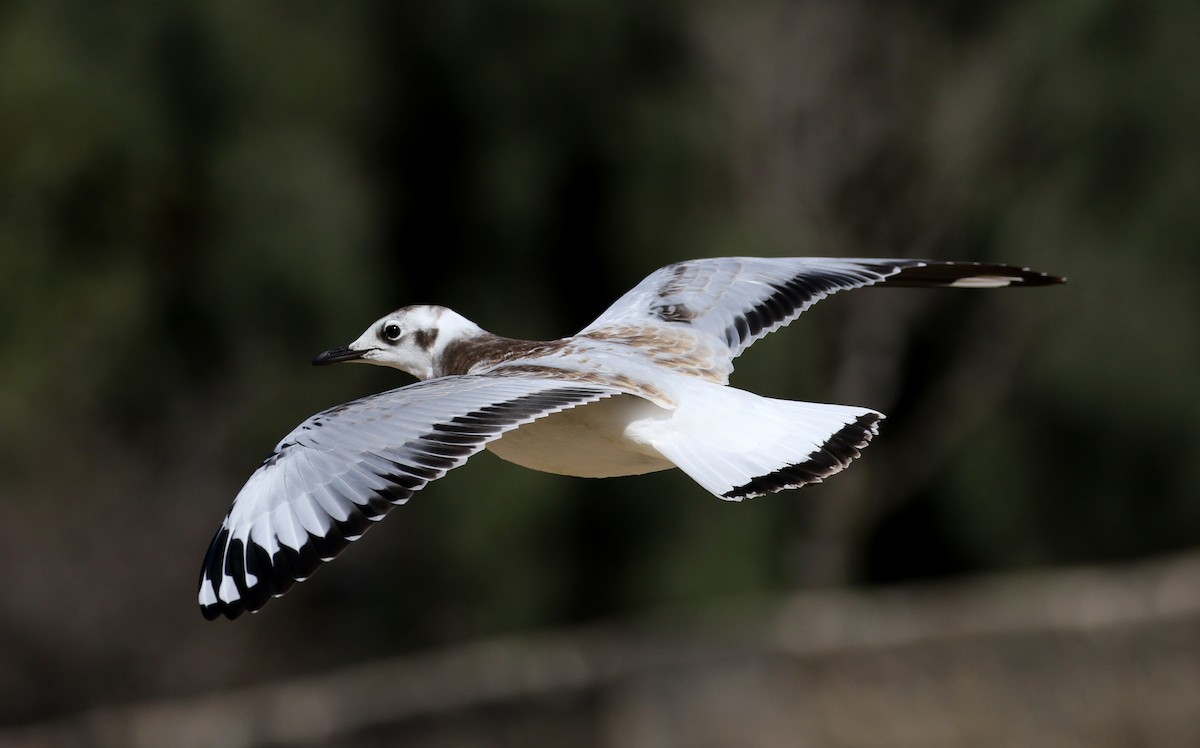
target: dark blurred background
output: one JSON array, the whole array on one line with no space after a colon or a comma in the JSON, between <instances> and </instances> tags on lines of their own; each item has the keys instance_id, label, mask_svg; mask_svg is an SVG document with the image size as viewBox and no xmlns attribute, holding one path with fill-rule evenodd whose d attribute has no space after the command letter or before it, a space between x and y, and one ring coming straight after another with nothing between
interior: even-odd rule
<instances>
[{"instance_id":1,"label":"dark blurred background","mask_svg":"<svg viewBox=\"0 0 1200 748\"><path fill-rule=\"evenodd\" d=\"M11 1L0 3L0 581L0 724L52 719L99 707L198 694L503 635L593 624L706 601L1033 571L1068 565L1119 565L1200 545L1200 397L1197 393L1200 245L1200 6L1187 0L686 3L669 0L631 2L247 3ZM834 297L739 358L733 384L775 397L861 404L890 414L881 435L854 468L822 485L735 505L716 501L678 472L596 482L531 473L484 453L423 492L326 569L253 617L206 623L194 602L199 562L233 495L276 440L317 409L408 382L401 373L364 367L309 368L311 355L354 339L375 318L407 303L444 303L499 334L544 339L574 333L652 269L680 259L739 254L927 257L1016 263L1071 278L1063 288L986 292L873 289Z\"/></svg>"}]
</instances>

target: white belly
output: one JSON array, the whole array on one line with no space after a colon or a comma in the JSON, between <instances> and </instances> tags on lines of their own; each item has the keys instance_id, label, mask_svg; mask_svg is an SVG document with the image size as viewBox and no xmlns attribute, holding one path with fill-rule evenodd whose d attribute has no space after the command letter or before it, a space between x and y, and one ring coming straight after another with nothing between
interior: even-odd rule
<instances>
[{"instance_id":1,"label":"white belly","mask_svg":"<svg viewBox=\"0 0 1200 748\"><path fill-rule=\"evenodd\" d=\"M673 413L637 396L621 395L560 412L522 426L487 445L488 449L506 461L544 472L581 477L610 477L642 474L674 467L650 445L632 436L646 421L669 419Z\"/></svg>"}]
</instances>

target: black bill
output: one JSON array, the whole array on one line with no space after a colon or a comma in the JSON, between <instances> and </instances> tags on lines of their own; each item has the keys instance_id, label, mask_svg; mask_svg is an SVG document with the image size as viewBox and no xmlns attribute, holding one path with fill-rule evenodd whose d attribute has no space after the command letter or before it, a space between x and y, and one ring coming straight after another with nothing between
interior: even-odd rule
<instances>
[{"instance_id":1,"label":"black bill","mask_svg":"<svg viewBox=\"0 0 1200 748\"><path fill-rule=\"evenodd\" d=\"M355 361L363 358L366 351L354 350L346 346L329 350L319 354L312 361L313 366L327 365L342 362Z\"/></svg>"}]
</instances>

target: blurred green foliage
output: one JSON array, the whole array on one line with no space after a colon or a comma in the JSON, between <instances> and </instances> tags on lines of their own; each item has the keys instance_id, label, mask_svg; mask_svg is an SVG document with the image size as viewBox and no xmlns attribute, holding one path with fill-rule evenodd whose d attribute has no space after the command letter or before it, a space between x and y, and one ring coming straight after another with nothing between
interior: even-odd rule
<instances>
[{"instance_id":1,"label":"blurred green foliage","mask_svg":"<svg viewBox=\"0 0 1200 748\"><path fill-rule=\"evenodd\" d=\"M1199 8L1183 0L744 4L503 2L280 4L110 2L86 6L61 1L0 4L0 418L0 630L13 649L0 662L1 718L24 718L99 700L176 692L283 674L489 632L561 625L694 598L1072 562L1126 559L1193 546L1200 539L1197 293L1200 186ZM398 373L354 367L309 371L315 352L350 340L386 310L415 302L445 303L500 334L550 338L572 333L653 268L679 259L730 254L924 255L1025 264L1072 278L1066 288L984 295L874 290L829 301L740 361L734 384L775 396L863 403L893 416L862 462L827 485L738 505L715 502L678 473L596 482L529 473L484 454L424 492L318 576L250 620L206 626L194 609L194 572L229 500L276 439L316 409L406 382Z\"/></svg>"}]
</instances>

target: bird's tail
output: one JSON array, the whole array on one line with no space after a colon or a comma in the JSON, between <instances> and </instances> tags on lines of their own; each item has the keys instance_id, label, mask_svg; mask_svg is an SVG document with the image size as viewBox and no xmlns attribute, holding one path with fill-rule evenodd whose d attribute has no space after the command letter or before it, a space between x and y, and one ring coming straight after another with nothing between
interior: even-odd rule
<instances>
[{"instance_id":1,"label":"bird's tail","mask_svg":"<svg viewBox=\"0 0 1200 748\"><path fill-rule=\"evenodd\" d=\"M658 423L646 438L658 451L710 492L725 500L739 500L817 482L847 467L877 432L877 426L883 415L868 408L770 399L738 389L707 382L696 382L696 392L689 392L672 418Z\"/></svg>"}]
</instances>

